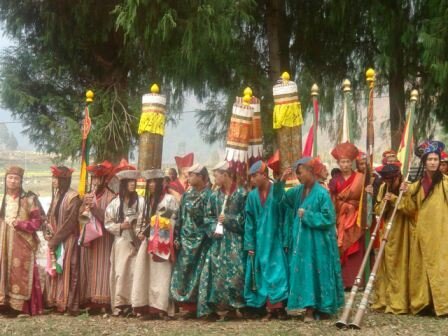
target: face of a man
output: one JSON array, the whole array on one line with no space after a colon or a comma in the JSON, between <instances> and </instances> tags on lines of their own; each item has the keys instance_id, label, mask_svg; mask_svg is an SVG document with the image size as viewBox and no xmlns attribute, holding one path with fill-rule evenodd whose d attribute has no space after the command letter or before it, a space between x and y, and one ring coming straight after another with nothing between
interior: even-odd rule
<instances>
[{"instance_id":1,"label":"face of a man","mask_svg":"<svg viewBox=\"0 0 448 336\"><path fill-rule=\"evenodd\" d=\"M393 164L398 161L397 160L396 156L392 155L390 157L389 155L386 159L386 164Z\"/></svg>"},{"instance_id":2,"label":"face of a man","mask_svg":"<svg viewBox=\"0 0 448 336\"><path fill-rule=\"evenodd\" d=\"M136 180L129 180L127 184L127 188L128 192L135 192L136 188Z\"/></svg>"},{"instance_id":3,"label":"face of a man","mask_svg":"<svg viewBox=\"0 0 448 336\"><path fill-rule=\"evenodd\" d=\"M448 162L441 162L440 164L440 168L439 168L442 173L443 174L448 175Z\"/></svg>"},{"instance_id":4,"label":"face of a man","mask_svg":"<svg viewBox=\"0 0 448 336\"><path fill-rule=\"evenodd\" d=\"M52 187L56 189L59 187L59 182L58 178L53 176L52 179Z\"/></svg>"},{"instance_id":5,"label":"face of a man","mask_svg":"<svg viewBox=\"0 0 448 336\"><path fill-rule=\"evenodd\" d=\"M176 171L172 168L170 168L168 172L168 175L171 181L175 181L177 177Z\"/></svg>"},{"instance_id":6,"label":"face of a man","mask_svg":"<svg viewBox=\"0 0 448 336\"><path fill-rule=\"evenodd\" d=\"M21 185L21 177L18 175L12 174L8 174L6 177L6 187L7 191L11 192L15 192L19 190Z\"/></svg>"},{"instance_id":7,"label":"face of a man","mask_svg":"<svg viewBox=\"0 0 448 336\"><path fill-rule=\"evenodd\" d=\"M300 165L297 170L296 174L301 184L307 184L313 181L313 175L311 171L312 170L310 170L306 168L302 165Z\"/></svg>"},{"instance_id":8,"label":"face of a man","mask_svg":"<svg viewBox=\"0 0 448 336\"><path fill-rule=\"evenodd\" d=\"M427 171L431 172L435 172L438 168L439 169L440 162L439 157L436 153L429 153L426 162L426 167Z\"/></svg>"},{"instance_id":9,"label":"face of a man","mask_svg":"<svg viewBox=\"0 0 448 336\"><path fill-rule=\"evenodd\" d=\"M266 181L267 176L263 173L257 172L251 176L251 181L255 187L259 187L263 185Z\"/></svg>"},{"instance_id":10,"label":"face of a man","mask_svg":"<svg viewBox=\"0 0 448 336\"><path fill-rule=\"evenodd\" d=\"M102 183L102 179L101 177L93 176L92 179L92 188L99 189Z\"/></svg>"},{"instance_id":11,"label":"face of a man","mask_svg":"<svg viewBox=\"0 0 448 336\"><path fill-rule=\"evenodd\" d=\"M195 173L189 173L188 176L188 183L193 187L198 187L201 182L202 177L199 175Z\"/></svg>"},{"instance_id":12,"label":"face of a man","mask_svg":"<svg viewBox=\"0 0 448 336\"><path fill-rule=\"evenodd\" d=\"M222 186L223 186L225 179L225 174L219 171L216 171L214 172L215 184L221 187Z\"/></svg>"},{"instance_id":13,"label":"face of a man","mask_svg":"<svg viewBox=\"0 0 448 336\"><path fill-rule=\"evenodd\" d=\"M364 173L365 173L367 165L366 160L358 160L357 163L357 168L359 172Z\"/></svg>"},{"instance_id":14,"label":"face of a man","mask_svg":"<svg viewBox=\"0 0 448 336\"><path fill-rule=\"evenodd\" d=\"M352 161L349 159L340 159L338 162L338 164L342 173L350 173L352 170Z\"/></svg>"},{"instance_id":15,"label":"face of a man","mask_svg":"<svg viewBox=\"0 0 448 336\"><path fill-rule=\"evenodd\" d=\"M321 178L325 181L328 179L329 173L326 166L323 166L322 170L320 174Z\"/></svg>"}]
</instances>

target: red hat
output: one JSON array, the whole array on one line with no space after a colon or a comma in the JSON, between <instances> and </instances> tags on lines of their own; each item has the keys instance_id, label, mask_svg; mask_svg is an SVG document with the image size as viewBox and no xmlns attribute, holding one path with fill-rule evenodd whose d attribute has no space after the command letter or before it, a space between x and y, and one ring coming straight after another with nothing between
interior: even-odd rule
<instances>
[{"instance_id":1,"label":"red hat","mask_svg":"<svg viewBox=\"0 0 448 336\"><path fill-rule=\"evenodd\" d=\"M176 156L175 157L176 166L180 169L192 166L194 161L194 153L190 153L182 157Z\"/></svg>"},{"instance_id":2,"label":"red hat","mask_svg":"<svg viewBox=\"0 0 448 336\"><path fill-rule=\"evenodd\" d=\"M87 171L93 175L93 176L100 177L108 176L112 171L113 169L113 165L108 161L106 160L101 163L87 166Z\"/></svg>"},{"instance_id":3,"label":"red hat","mask_svg":"<svg viewBox=\"0 0 448 336\"><path fill-rule=\"evenodd\" d=\"M366 160L367 158L367 154L364 152L359 150L359 152L356 158L357 162L358 161Z\"/></svg>"},{"instance_id":4,"label":"red hat","mask_svg":"<svg viewBox=\"0 0 448 336\"><path fill-rule=\"evenodd\" d=\"M397 156L397 154L394 150L390 149L385 151L384 151L382 155L383 158L386 158L392 156Z\"/></svg>"},{"instance_id":5,"label":"red hat","mask_svg":"<svg viewBox=\"0 0 448 336\"><path fill-rule=\"evenodd\" d=\"M448 153L447 153L444 151L442 151L441 156L441 162L448 162Z\"/></svg>"},{"instance_id":6,"label":"red hat","mask_svg":"<svg viewBox=\"0 0 448 336\"><path fill-rule=\"evenodd\" d=\"M132 165L130 165L126 159L122 159L118 165L112 170L111 175L112 176L116 175L118 172L126 170L136 170L136 167Z\"/></svg>"},{"instance_id":7,"label":"red hat","mask_svg":"<svg viewBox=\"0 0 448 336\"><path fill-rule=\"evenodd\" d=\"M59 167L54 165L50 167L52 174L53 177L63 178L67 178L71 177L71 176L74 171L74 169L63 166L61 166Z\"/></svg>"},{"instance_id":8,"label":"red hat","mask_svg":"<svg viewBox=\"0 0 448 336\"><path fill-rule=\"evenodd\" d=\"M346 159L354 160L357 158L359 151L356 146L348 142L343 143L339 144L331 151L331 155L337 160Z\"/></svg>"},{"instance_id":9,"label":"red hat","mask_svg":"<svg viewBox=\"0 0 448 336\"><path fill-rule=\"evenodd\" d=\"M280 173L280 154L279 150L276 150L276 151L273 156L272 156L267 160L267 164L269 168L273 170L276 174Z\"/></svg>"}]
</instances>

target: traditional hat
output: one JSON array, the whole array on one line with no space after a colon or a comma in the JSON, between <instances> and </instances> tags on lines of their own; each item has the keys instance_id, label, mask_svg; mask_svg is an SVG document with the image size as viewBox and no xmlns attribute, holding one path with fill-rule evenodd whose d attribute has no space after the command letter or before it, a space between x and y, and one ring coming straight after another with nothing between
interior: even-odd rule
<instances>
[{"instance_id":1,"label":"traditional hat","mask_svg":"<svg viewBox=\"0 0 448 336\"><path fill-rule=\"evenodd\" d=\"M53 177L63 178L67 178L71 177L71 176L74 171L74 169L63 166L59 167L54 165L50 167L52 174Z\"/></svg>"},{"instance_id":2,"label":"traditional hat","mask_svg":"<svg viewBox=\"0 0 448 336\"><path fill-rule=\"evenodd\" d=\"M263 173L265 172L267 167L266 163L261 160L259 160L252 165L249 170L249 175L253 175L257 173Z\"/></svg>"},{"instance_id":3,"label":"traditional hat","mask_svg":"<svg viewBox=\"0 0 448 336\"><path fill-rule=\"evenodd\" d=\"M106 160L101 163L87 166L87 171L93 175L93 176L100 177L108 176L112 172L113 168L113 165L108 161Z\"/></svg>"},{"instance_id":4,"label":"traditional hat","mask_svg":"<svg viewBox=\"0 0 448 336\"><path fill-rule=\"evenodd\" d=\"M183 168L190 167L193 165L194 159L194 153L189 153L182 157L178 156L175 156L175 159L176 165L180 171Z\"/></svg>"},{"instance_id":5,"label":"traditional hat","mask_svg":"<svg viewBox=\"0 0 448 336\"><path fill-rule=\"evenodd\" d=\"M306 164L312 160L312 157L303 157L300 159L295 161L292 167L295 173L296 170L297 172L297 170L300 165L304 165Z\"/></svg>"},{"instance_id":6,"label":"traditional hat","mask_svg":"<svg viewBox=\"0 0 448 336\"><path fill-rule=\"evenodd\" d=\"M387 158L393 156L395 156L396 158L397 154L394 150L390 149L385 151L384 151L382 155L383 158Z\"/></svg>"},{"instance_id":7,"label":"traditional hat","mask_svg":"<svg viewBox=\"0 0 448 336\"><path fill-rule=\"evenodd\" d=\"M228 171L230 170L230 166L228 162L226 161L221 161L212 168L212 171Z\"/></svg>"},{"instance_id":8,"label":"traditional hat","mask_svg":"<svg viewBox=\"0 0 448 336\"><path fill-rule=\"evenodd\" d=\"M166 176L165 175L162 169L152 169L150 170L146 170L141 172L141 176L146 180L157 179L162 179Z\"/></svg>"},{"instance_id":9,"label":"traditional hat","mask_svg":"<svg viewBox=\"0 0 448 336\"><path fill-rule=\"evenodd\" d=\"M443 151L445 147L445 146L442 142L433 140L427 140L423 142L415 149L415 154L420 158L421 158L426 155L432 153L436 153L440 155Z\"/></svg>"},{"instance_id":10,"label":"traditional hat","mask_svg":"<svg viewBox=\"0 0 448 336\"><path fill-rule=\"evenodd\" d=\"M272 169L275 174L279 174L280 172L280 153L277 149L273 156L270 157L267 162L268 167Z\"/></svg>"},{"instance_id":11,"label":"traditional hat","mask_svg":"<svg viewBox=\"0 0 448 336\"><path fill-rule=\"evenodd\" d=\"M359 151L357 156L356 159L358 161L366 160L367 158L367 154L365 152L361 151Z\"/></svg>"},{"instance_id":12,"label":"traditional hat","mask_svg":"<svg viewBox=\"0 0 448 336\"><path fill-rule=\"evenodd\" d=\"M331 151L331 155L337 160L346 159L355 160L358 155L359 151L354 145L348 142L343 143L339 144Z\"/></svg>"},{"instance_id":13,"label":"traditional hat","mask_svg":"<svg viewBox=\"0 0 448 336\"><path fill-rule=\"evenodd\" d=\"M16 175L21 177L22 178L24 174L24 169L18 166L11 166L6 169L5 175Z\"/></svg>"},{"instance_id":14,"label":"traditional hat","mask_svg":"<svg viewBox=\"0 0 448 336\"><path fill-rule=\"evenodd\" d=\"M383 166L382 166L380 170L378 170L378 172L383 179L392 179L396 177L400 176L401 172L400 168L398 165L394 164L388 164Z\"/></svg>"},{"instance_id":15,"label":"traditional hat","mask_svg":"<svg viewBox=\"0 0 448 336\"><path fill-rule=\"evenodd\" d=\"M122 159L118 165L112 170L111 174L111 178L108 184L109 189L110 189L116 193L118 193L120 180L125 179L137 179L139 178L139 174L136 170L135 166L129 164L127 160L126 159ZM135 172L133 173L130 172Z\"/></svg>"},{"instance_id":16,"label":"traditional hat","mask_svg":"<svg viewBox=\"0 0 448 336\"><path fill-rule=\"evenodd\" d=\"M197 163L193 165L188 169L188 173L192 173L197 174L201 173L205 167L202 165Z\"/></svg>"},{"instance_id":17,"label":"traditional hat","mask_svg":"<svg viewBox=\"0 0 448 336\"><path fill-rule=\"evenodd\" d=\"M448 154L444 151L442 151L441 156L441 162L448 162Z\"/></svg>"}]
</instances>

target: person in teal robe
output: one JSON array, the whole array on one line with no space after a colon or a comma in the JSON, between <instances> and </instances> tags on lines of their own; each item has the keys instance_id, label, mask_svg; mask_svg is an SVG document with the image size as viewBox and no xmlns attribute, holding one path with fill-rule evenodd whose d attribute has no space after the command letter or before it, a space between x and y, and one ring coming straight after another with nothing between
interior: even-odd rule
<instances>
[{"instance_id":1,"label":"person in teal robe","mask_svg":"<svg viewBox=\"0 0 448 336\"><path fill-rule=\"evenodd\" d=\"M189 175L188 180L191 188L181 196L181 203L174 233L174 245L178 252L176 258L172 274L170 286L170 296L178 305L188 312L189 317L196 317L196 305L198 298L198 294L199 282L205 259L206 254L210 246L211 241L207 234L207 225L204 219L205 215L206 206L211 193L208 184L209 180L206 168L200 165L196 164L189 168Z\"/></svg>"},{"instance_id":2,"label":"person in teal robe","mask_svg":"<svg viewBox=\"0 0 448 336\"><path fill-rule=\"evenodd\" d=\"M243 308L245 305L243 287L244 289L244 264L245 258L243 248L244 224L244 210L247 193L242 187L238 187L235 181L228 162L223 161L214 167L215 185L219 187L210 197L206 208L205 221L208 228L208 234L212 241L211 246L206 255L205 262L200 279L198 307L197 311L198 317L207 316L207 320L215 320L219 317L216 311L227 311L225 319L229 320L237 317L236 310Z\"/></svg>"},{"instance_id":3,"label":"person in teal robe","mask_svg":"<svg viewBox=\"0 0 448 336\"><path fill-rule=\"evenodd\" d=\"M281 210L279 203L274 199L272 183L269 181L266 163L258 161L252 165L249 173L256 188L248 194L245 210L246 214L244 241L244 249L248 254L246 266L244 293L247 306L258 308L266 306L268 310L268 319L272 317L285 318L286 314L283 303L288 297L287 259L283 248Z\"/></svg>"},{"instance_id":4,"label":"person in teal robe","mask_svg":"<svg viewBox=\"0 0 448 336\"><path fill-rule=\"evenodd\" d=\"M329 192L316 181L315 172L319 170L320 160L307 157L296 162L296 172L301 184L284 192L284 182L292 171L291 167L283 173L282 182L274 184L274 192L275 198L281 200L282 204L292 210L294 214L292 226L292 245L290 255L288 311L306 309L305 321L313 320L317 314L335 314L344 302L344 293L336 234L336 216Z\"/></svg>"}]
</instances>

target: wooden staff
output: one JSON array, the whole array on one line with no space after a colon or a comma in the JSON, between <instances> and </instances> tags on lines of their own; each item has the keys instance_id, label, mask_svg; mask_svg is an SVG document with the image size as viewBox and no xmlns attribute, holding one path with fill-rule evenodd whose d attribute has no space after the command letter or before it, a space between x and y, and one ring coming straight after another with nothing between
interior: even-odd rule
<instances>
[{"instance_id":1,"label":"wooden staff","mask_svg":"<svg viewBox=\"0 0 448 336\"><path fill-rule=\"evenodd\" d=\"M359 270L356 277L349 296L348 300L347 300L342 314L340 318L335 325L339 328L343 328L348 326L348 320L350 316L352 307L357 293L361 285L363 274L367 264L370 257L370 253L372 249L377 235L379 230L380 224L384 215L387 202L385 201L381 209L380 216L379 216L368 246Z\"/></svg>"}]
</instances>

